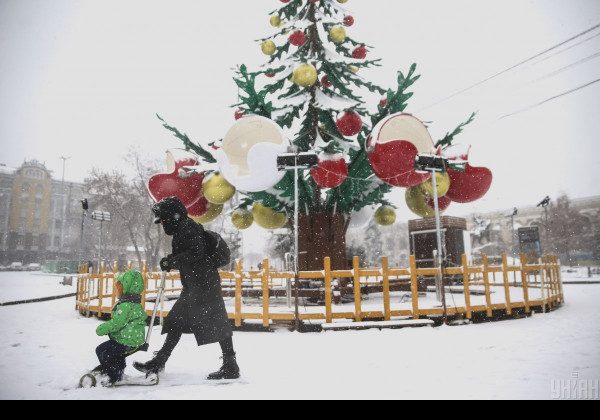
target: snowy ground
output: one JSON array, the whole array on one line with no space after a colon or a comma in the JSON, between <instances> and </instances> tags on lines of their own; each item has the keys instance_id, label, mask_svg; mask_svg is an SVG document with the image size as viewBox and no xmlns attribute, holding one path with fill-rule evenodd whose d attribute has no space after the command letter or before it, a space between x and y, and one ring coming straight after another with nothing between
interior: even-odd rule
<instances>
[{"instance_id":1,"label":"snowy ground","mask_svg":"<svg viewBox=\"0 0 600 420\"><path fill-rule=\"evenodd\" d=\"M590 274L587 267L563 267L562 271L563 281L566 283L574 283L588 282L595 283L600 282L599 267L592 268L592 275L590 278L589 274Z\"/></svg>"},{"instance_id":2,"label":"snowy ground","mask_svg":"<svg viewBox=\"0 0 600 420\"><path fill-rule=\"evenodd\" d=\"M275 333L239 333L234 337L245 379L233 385L223 386L207 384L202 378L218 366L218 345L198 349L190 336L183 339L157 388L74 390L80 375L96 365L94 349L102 341L93 334L99 321L80 317L74 310L74 299L20 306L0 308L0 399L191 399L341 398L345 399L372 398L532 398L551 399L553 380L571 380L576 373L581 380L600 380L600 285L565 285L567 303L560 311L525 319L492 324L412 330L344 332L301 335L283 331ZM29 274L13 274L14 281L0 283L0 294L8 287L13 291L21 286L28 289L36 277ZM137 354L132 360L145 360L149 355ZM161 344L162 338L157 337L153 351ZM36 276L42 285L50 280ZM129 367L128 374L136 374Z\"/></svg>"},{"instance_id":3,"label":"snowy ground","mask_svg":"<svg viewBox=\"0 0 600 420\"><path fill-rule=\"evenodd\" d=\"M60 284L63 280L64 275L52 275L39 273L0 272L0 303L4 303L25 300L64 295L76 292L76 280L75 278L73 286L64 286Z\"/></svg>"}]
</instances>

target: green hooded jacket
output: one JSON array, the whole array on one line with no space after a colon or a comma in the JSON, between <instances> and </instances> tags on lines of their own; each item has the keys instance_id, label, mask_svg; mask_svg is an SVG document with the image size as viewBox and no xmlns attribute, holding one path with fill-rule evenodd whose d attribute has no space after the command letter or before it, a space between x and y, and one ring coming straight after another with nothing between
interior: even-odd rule
<instances>
[{"instance_id":1,"label":"green hooded jacket","mask_svg":"<svg viewBox=\"0 0 600 420\"><path fill-rule=\"evenodd\" d=\"M96 332L98 336L104 336L108 335L111 339L125 346L132 348L137 348L141 346L145 343L145 333L146 321L148 317L143 306L139 303L135 303L125 300L118 303L113 310L111 320L102 324L98 327ZM144 281L141 273L137 271L130 271L119 276L117 282L123 285L123 296L128 298L140 296L144 290Z\"/></svg>"}]
</instances>

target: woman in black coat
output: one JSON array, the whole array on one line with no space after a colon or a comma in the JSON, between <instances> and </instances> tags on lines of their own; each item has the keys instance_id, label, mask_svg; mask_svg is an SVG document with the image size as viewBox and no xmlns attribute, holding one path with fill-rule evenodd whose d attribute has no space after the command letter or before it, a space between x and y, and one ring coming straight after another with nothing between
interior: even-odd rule
<instances>
[{"instance_id":1,"label":"woman in black coat","mask_svg":"<svg viewBox=\"0 0 600 420\"><path fill-rule=\"evenodd\" d=\"M161 260L161 269L166 272L176 269L180 271L183 290L180 297L165 320L162 335L167 334L166 342L154 359L145 364L135 363L135 368L145 373L157 373L163 370L173 351L179 342L183 334L194 334L199 346L215 343L220 343L223 353L223 367L217 372L210 375L208 379L217 380L239 378L240 374L232 339L233 334L222 295L221 281L218 269L229 262L229 255L227 247L223 247L218 236L205 231L203 227L189 218L185 206L178 198L173 197L164 200L154 206L153 210L156 216L156 222L162 224L166 234L173 237L173 254Z\"/></svg>"}]
</instances>

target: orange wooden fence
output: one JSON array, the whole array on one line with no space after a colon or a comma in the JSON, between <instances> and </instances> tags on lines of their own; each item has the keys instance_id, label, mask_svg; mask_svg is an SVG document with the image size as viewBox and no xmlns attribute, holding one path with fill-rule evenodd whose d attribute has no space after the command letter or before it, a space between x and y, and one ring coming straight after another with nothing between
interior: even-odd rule
<instances>
[{"instance_id":1,"label":"orange wooden fence","mask_svg":"<svg viewBox=\"0 0 600 420\"><path fill-rule=\"evenodd\" d=\"M300 314L300 320L331 323L337 320L352 320L358 322L365 320L391 320L395 318L413 318L438 317L444 315L444 309L430 302L423 303L424 295L419 293L421 281L439 275L439 269L418 269L415 257L411 255L409 268L391 268L388 258L383 258L379 268L362 268L358 257L354 257L352 270L332 271L329 257L324 260L322 271L300 272L300 279L319 283L319 288L323 295L322 304L314 306ZM447 311L448 316L462 316L470 320L476 315L491 318L497 315L512 315L517 312L528 314L534 310L545 311L554 309L564 302L560 262L557 257L549 256L530 264L523 255L518 265L510 265L508 257L504 254L501 265L490 265L488 258L484 256L480 265L470 265L467 256L463 256L462 266L443 269L443 277L463 280L446 290L464 296L464 302L456 303L449 299ZM223 285L233 296L233 305L228 305L229 317L239 328L246 321L259 322L266 328L275 322L295 322L295 312L293 308L273 305L272 289L284 287L287 281L293 281L294 273L271 270L269 260L265 259L261 271L245 271L242 262L238 261L233 272L220 272ZM81 273L78 277L76 309L81 313L100 317L110 313L116 302L114 283L117 275L117 263L112 267L101 266L98 273ZM142 300L149 314L157 295L161 273L151 272L145 266L141 271L146 282ZM334 300L335 285L342 280L352 282L354 303L350 305L335 305ZM169 273L166 294L176 297L182 288L179 273ZM364 300L363 291L367 285L376 285L381 288L381 300L374 304ZM410 300L400 305L400 297L391 292L391 281L405 285L410 292L403 295ZM259 301L244 305L244 294L246 290L263 291ZM159 315L169 316L162 303ZM493 302L496 296L503 297L502 302ZM481 298L481 302L474 302L474 294ZM531 291L540 295L532 299Z\"/></svg>"}]
</instances>

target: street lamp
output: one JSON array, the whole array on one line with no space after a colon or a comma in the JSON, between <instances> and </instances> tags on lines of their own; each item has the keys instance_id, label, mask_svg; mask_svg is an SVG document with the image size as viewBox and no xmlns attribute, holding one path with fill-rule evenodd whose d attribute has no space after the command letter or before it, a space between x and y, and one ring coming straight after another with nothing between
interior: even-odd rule
<instances>
[{"instance_id":1,"label":"street lamp","mask_svg":"<svg viewBox=\"0 0 600 420\"><path fill-rule=\"evenodd\" d=\"M82 206L82 219L80 237L80 264L84 263L83 262L84 248L84 235L85 219L87 216L89 208L89 204L88 199L82 199L80 202Z\"/></svg>"},{"instance_id":2,"label":"street lamp","mask_svg":"<svg viewBox=\"0 0 600 420\"><path fill-rule=\"evenodd\" d=\"M513 256L516 256L516 246L515 241L516 237L515 233L515 217L519 214L519 210L515 207L511 213L506 216L510 218L511 220L511 230L512 234L511 245L513 252Z\"/></svg>"},{"instance_id":3,"label":"street lamp","mask_svg":"<svg viewBox=\"0 0 600 420\"><path fill-rule=\"evenodd\" d=\"M415 170L423 172L431 172L433 185L433 198L436 223L437 249L434 256L436 267L439 269L436 275L436 285L437 299L442 303L444 311L444 322L447 323L447 308L442 269L446 259L443 246L441 219L439 203L439 198L437 186L437 173L447 173L448 159L438 155L422 154L416 157L415 164Z\"/></svg>"},{"instance_id":4,"label":"street lamp","mask_svg":"<svg viewBox=\"0 0 600 420\"><path fill-rule=\"evenodd\" d=\"M318 155L314 153L290 153L278 156L277 163L279 171L294 171L295 206L294 215L294 250L295 256L294 261L295 283L294 287L295 291L295 325L296 331L300 331L299 296L299 181L300 171L303 172L317 166L319 162Z\"/></svg>"},{"instance_id":5,"label":"street lamp","mask_svg":"<svg viewBox=\"0 0 600 420\"><path fill-rule=\"evenodd\" d=\"M103 237L103 222L112 222L112 217L111 213L107 212L99 211L94 211L91 216L92 220L99 221L100 223L100 236L99 259L99 265L101 264L102 260Z\"/></svg>"}]
</instances>

